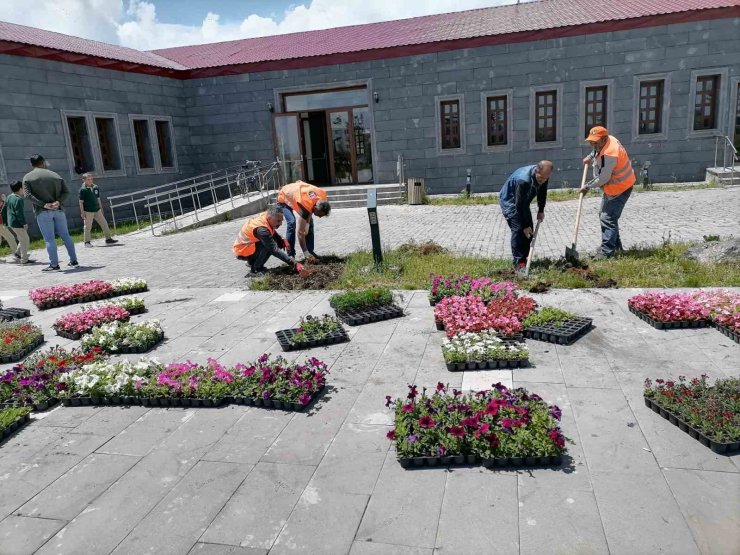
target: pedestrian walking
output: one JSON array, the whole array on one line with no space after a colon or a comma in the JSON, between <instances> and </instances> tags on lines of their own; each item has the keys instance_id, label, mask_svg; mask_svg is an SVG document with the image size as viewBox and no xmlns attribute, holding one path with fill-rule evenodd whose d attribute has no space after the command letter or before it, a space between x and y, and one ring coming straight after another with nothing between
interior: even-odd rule
<instances>
[{"instance_id":1,"label":"pedestrian walking","mask_svg":"<svg viewBox=\"0 0 740 555\"><path fill-rule=\"evenodd\" d=\"M22 182L25 196L31 201L38 225L44 239L49 259L49 266L41 270L45 272L60 270L57 248L55 238L57 234L62 240L69 256L69 266L74 267L79 265L73 241L69 233L66 216L64 212L64 203L69 195L69 191L63 179L56 173L48 169L48 164L41 154L34 154L30 159L33 170L25 175Z\"/></svg>"},{"instance_id":2,"label":"pedestrian walking","mask_svg":"<svg viewBox=\"0 0 740 555\"><path fill-rule=\"evenodd\" d=\"M3 192L0 196L0 245L3 238L8 243L11 253L16 253L17 249L17 243L16 238L10 230L7 224L7 211L6 196Z\"/></svg>"},{"instance_id":3,"label":"pedestrian walking","mask_svg":"<svg viewBox=\"0 0 740 555\"><path fill-rule=\"evenodd\" d=\"M91 232L93 221L97 222L104 234L106 244L114 244L119 241L113 239L107 221L103 212L99 189L95 183L92 173L84 173L82 176L82 183L79 193L79 200L80 214L84 224L84 243L85 247L92 247L91 236Z\"/></svg>"},{"instance_id":4,"label":"pedestrian walking","mask_svg":"<svg viewBox=\"0 0 740 555\"><path fill-rule=\"evenodd\" d=\"M24 199L22 195L22 182L18 181L10 185L11 193L5 200L3 208L3 222L10 228L17 238L17 247L13 252L14 256L13 260L21 264L26 264L36 262L29 258L30 239L28 233L28 226L26 222L24 208Z\"/></svg>"}]
</instances>

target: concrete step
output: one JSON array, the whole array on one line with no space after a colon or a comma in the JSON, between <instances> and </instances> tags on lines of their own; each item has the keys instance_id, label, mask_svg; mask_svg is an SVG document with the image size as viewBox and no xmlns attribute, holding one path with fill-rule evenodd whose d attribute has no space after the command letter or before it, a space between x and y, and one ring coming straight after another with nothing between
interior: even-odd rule
<instances>
[{"instance_id":1,"label":"concrete step","mask_svg":"<svg viewBox=\"0 0 740 555\"><path fill-rule=\"evenodd\" d=\"M740 166L737 165L732 168L712 167L706 169L705 181L709 183L713 182L719 185L728 186L740 185Z\"/></svg>"},{"instance_id":2,"label":"concrete step","mask_svg":"<svg viewBox=\"0 0 740 555\"><path fill-rule=\"evenodd\" d=\"M345 200L332 201L332 205L333 209L364 207L368 206L366 198L365 199ZM378 198L378 205L394 205L401 204L403 197L399 196L386 198Z\"/></svg>"},{"instance_id":3,"label":"concrete step","mask_svg":"<svg viewBox=\"0 0 740 555\"><path fill-rule=\"evenodd\" d=\"M360 192L362 193L343 194L335 195L329 197L330 202L334 203L334 202L342 200L367 200L367 192ZM376 197L378 200L386 198L394 198L403 196L402 192L379 192Z\"/></svg>"}]
</instances>

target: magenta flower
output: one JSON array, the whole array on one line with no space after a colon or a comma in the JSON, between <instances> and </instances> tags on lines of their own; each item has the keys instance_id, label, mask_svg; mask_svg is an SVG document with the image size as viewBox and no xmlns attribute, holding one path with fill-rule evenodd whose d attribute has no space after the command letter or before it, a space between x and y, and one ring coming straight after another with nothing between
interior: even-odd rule
<instances>
[{"instance_id":1,"label":"magenta flower","mask_svg":"<svg viewBox=\"0 0 740 555\"><path fill-rule=\"evenodd\" d=\"M465 430L463 427L457 426L452 426L448 428L447 427L447 432L454 437L459 438L464 438L466 434Z\"/></svg>"},{"instance_id":2,"label":"magenta flower","mask_svg":"<svg viewBox=\"0 0 740 555\"><path fill-rule=\"evenodd\" d=\"M423 428L433 428L436 423L430 416L426 415L420 418L418 422L420 427Z\"/></svg>"},{"instance_id":3,"label":"magenta flower","mask_svg":"<svg viewBox=\"0 0 740 555\"><path fill-rule=\"evenodd\" d=\"M387 439L393 441L396 439L396 430L394 429L389 431L388 431L386 435Z\"/></svg>"},{"instance_id":4,"label":"magenta flower","mask_svg":"<svg viewBox=\"0 0 740 555\"><path fill-rule=\"evenodd\" d=\"M556 405L552 405L551 407L550 405L550 413L553 417L554 418L558 420L558 421L561 420L562 413L560 408Z\"/></svg>"},{"instance_id":5,"label":"magenta flower","mask_svg":"<svg viewBox=\"0 0 740 555\"><path fill-rule=\"evenodd\" d=\"M410 413L413 412L414 408L414 405L411 403L407 403L409 404L404 404L402 407L402 411L406 413Z\"/></svg>"}]
</instances>

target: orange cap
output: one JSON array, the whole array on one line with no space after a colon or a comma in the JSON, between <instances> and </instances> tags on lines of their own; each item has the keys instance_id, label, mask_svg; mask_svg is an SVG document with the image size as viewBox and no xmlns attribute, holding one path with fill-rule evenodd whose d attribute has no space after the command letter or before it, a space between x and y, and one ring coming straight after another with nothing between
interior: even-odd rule
<instances>
[{"instance_id":1,"label":"orange cap","mask_svg":"<svg viewBox=\"0 0 740 555\"><path fill-rule=\"evenodd\" d=\"M589 135L584 139L588 142L597 142L601 139L608 136L608 130L602 126L596 126L590 129Z\"/></svg>"}]
</instances>

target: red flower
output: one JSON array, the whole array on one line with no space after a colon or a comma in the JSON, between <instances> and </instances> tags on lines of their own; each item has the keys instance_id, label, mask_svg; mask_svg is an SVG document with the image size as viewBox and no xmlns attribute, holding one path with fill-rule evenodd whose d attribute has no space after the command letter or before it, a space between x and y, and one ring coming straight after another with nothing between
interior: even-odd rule
<instances>
[{"instance_id":1,"label":"red flower","mask_svg":"<svg viewBox=\"0 0 740 555\"><path fill-rule=\"evenodd\" d=\"M499 439L495 433L493 433L487 436L486 435L486 439L489 443L492 449L496 449L499 445Z\"/></svg>"},{"instance_id":2,"label":"red flower","mask_svg":"<svg viewBox=\"0 0 740 555\"><path fill-rule=\"evenodd\" d=\"M418 396L417 387L414 385L409 385L408 388L409 388L409 392L407 396L408 399L414 399Z\"/></svg>"},{"instance_id":3,"label":"red flower","mask_svg":"<svg viewBox=\"0 0 740 555\"><path fill-rule=\"evenodd\" d=\"M423 428L433 428L436 424L434 420L429 416L422 416L419 420L418 422L420 427Z\"/></svg>"},{"instance_id":4,"label":"red flower","mask_svg":"<svg viewBox=\"0 0 740 555\"><path fill-rule=\"evenodd\" d=\"M410 413L413 412L414 408L414 405L411 403L409 403L402 406L402 411L406 413Z\"/></svg>"},{"instance_id":5,"label":"red flower","mask_svg":"<svg viewBox=\"0 0 740 555\"><path fill-rule=\"evenodd\" d=\"M387 440L388 439L392 441L393 441L396 439L395 430L396 429L394 429L386 433Z\"/></svg>"},{"instance_id":6,"label":"red flower","mask_svg":"<svg viewBox=\"0 0 740 555\"><path fill-rule=\"evenodd\" d=\"M447 432L454 437L460 438L464 438L466 434L465 430L463 427L457 426L452 426L447 429Z\"/></svg>"}]
</instances>

